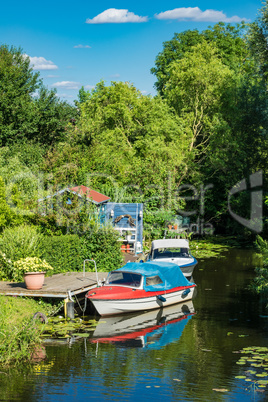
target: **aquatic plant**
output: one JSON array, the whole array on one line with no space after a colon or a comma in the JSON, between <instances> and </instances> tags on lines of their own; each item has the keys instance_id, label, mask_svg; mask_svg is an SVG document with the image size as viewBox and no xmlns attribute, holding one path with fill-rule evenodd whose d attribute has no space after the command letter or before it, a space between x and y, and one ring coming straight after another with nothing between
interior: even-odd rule
<instances>
[{"instance_id":1,"label":"aquatic plant","mask_svg":"<svg viewBox=\"0 0 268 402\"><path fill-rule=\"evenodd\" d=\"M254 346L250 347L242 348L241 353L242 355L236 364L242 366L243 366L243 373L235 377L236 379L245 380L247 388L251 387L254 391L257 388L266 388L268 384L268 347L261 347Z\"/></svg>"}]
</instances>

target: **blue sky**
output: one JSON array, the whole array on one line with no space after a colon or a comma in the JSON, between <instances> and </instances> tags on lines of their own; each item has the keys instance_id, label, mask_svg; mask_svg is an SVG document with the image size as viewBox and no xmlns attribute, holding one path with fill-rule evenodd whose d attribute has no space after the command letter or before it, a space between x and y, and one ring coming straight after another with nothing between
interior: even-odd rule
<instances>
[{"instance_id":1,"label":"blue sky","mask_svg":"<svg viewBox=\"0 0 268 402\"><path fill-rule=\"evenodd\" d=\"M112 81L129 81L144 94L155 95L154 84L155 78L150 72L157 55L162 49L163 42L172 39L174 33L190 29L202 30L220 21L235 23L244 20L250 22L255 21L258 11L262 6L261 0L220 0L214 3L210 0L147 1L105 1L97 2L78 0L74 1L50 0L40 3L29 1L14 0L10 2L3 2L1 6L0 21L0 43L20 47L30 57L33 68L39 71L45 85L49 88L56 88L60 98L71 102L77 98L77 94L82 85L90 90L102 79L108 84Z\"/></svg>"}]
</instances>

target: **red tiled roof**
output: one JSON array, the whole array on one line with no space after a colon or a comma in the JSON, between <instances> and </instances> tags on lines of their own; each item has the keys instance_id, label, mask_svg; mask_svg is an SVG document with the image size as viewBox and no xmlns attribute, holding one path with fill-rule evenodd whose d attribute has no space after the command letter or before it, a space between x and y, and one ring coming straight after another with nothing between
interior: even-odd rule
<instances>
[{"instance_id":1,"label":"red tiled roof","mask_svg":"<svg viewBox=\"0 0 268 402\"><path fill-rule=\"evenodd\" d=\"M84 195L92 201L98 204L105 202L111 199L108 197L102 194L83 185L80 186L78 186L71 188L70 189L70 190L77 193L81 195Z\"/></svg>"}]
</instances>

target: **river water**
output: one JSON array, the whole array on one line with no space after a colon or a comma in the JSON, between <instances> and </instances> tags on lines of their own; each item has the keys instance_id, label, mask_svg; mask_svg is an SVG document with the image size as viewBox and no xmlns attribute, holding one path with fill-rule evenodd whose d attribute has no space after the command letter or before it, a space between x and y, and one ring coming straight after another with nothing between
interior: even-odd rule
<instances>
[{"instance_id":1,"label":"river water","mask_svg":"<svg viewBox=\"0 0 268 402\"><path fill-rule=\"evenodd\" d=\"M238 365L243 348L268 346L268 312L259 298L252 294L248 287L254 275L254 267L259 263L252 251L231 249L224 254L224 258L212 258L199 261L194 273L194 280L197 285L196 297L191 302L144 314L122 316L117 318L101 319L95 331L91 333L89 338L67 341L45 342L45 359L39 361L32 367L19 367L7 373L0 373L0 401L57 402L97 400L96 401L229 401L268 401L268 387L256 382L261 379L267 380L267 367L252 367L249 361Z\"/></svg>"}]
</instances>

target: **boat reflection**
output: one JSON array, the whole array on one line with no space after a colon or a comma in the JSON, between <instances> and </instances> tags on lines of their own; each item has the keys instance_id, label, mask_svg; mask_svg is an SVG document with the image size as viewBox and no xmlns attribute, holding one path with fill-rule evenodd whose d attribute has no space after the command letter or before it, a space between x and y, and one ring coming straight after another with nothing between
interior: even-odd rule
<instances>
[{"instance_id":1,"label":"boat reflection","mask_svg":"<svg viewBox=\"0 0 268 402\"><path fill-rule=\"evenodd\" d=\"M192 300L168 307L150 311L145 313L121 315L101 318L94 332L93 336L90 340L91 343L111 343L121 347L137 347L151 349L160 349L164 346L179 339L186 325L195 313Z\"/></svg>"}]
</instances>

